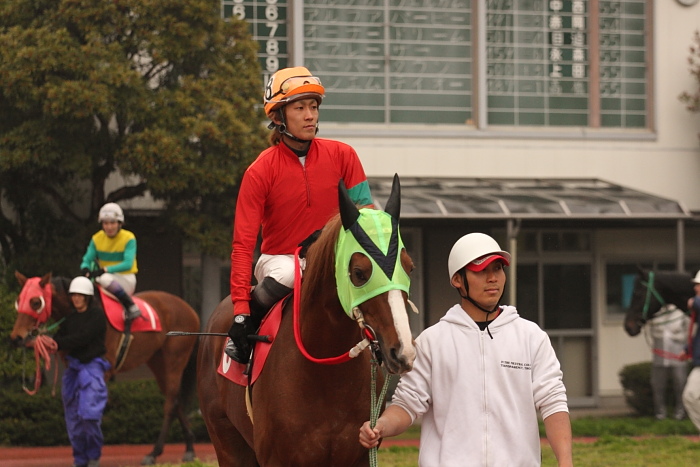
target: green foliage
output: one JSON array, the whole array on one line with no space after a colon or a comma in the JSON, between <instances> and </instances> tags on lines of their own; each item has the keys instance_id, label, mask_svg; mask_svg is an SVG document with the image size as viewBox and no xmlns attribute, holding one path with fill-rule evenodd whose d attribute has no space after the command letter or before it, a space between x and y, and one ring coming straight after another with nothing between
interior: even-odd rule
<instances>
[{"instance_id":1,"label":"green foliage","mask_svg":"<svg viewBox=\"0 0 700 467\"><path fill-rule=\"evenodd\" d=\"M700 85L700 31L696 31L693 38L693 44L689 47L690 53L688 60L689 70L691 74ZM683 92L679 97L681 101L685 103L688 110L692 112L700 112L700 86L698 86L693 92Z\"/></svg>"},{"instance_id":2,"label":"green foliage","mask_svg":"<svg viewBox=\"0 0 700 467\"><path fill-rule=\"evenodd\" d=\"M104 202L130 201L148 194L164 203L168 221L209 255L227 256L229 248L231 223L239 181L245 167L266 145L260 104L262 87L255 43L250 37L247 23L234 18L224 21L220 16L220 0L125 0L105 2L100 0L17 0L0 5L0 195L5 203L0 208L0 265L39 275L47 271L70 276L74 270L90 234L94 232L96 213ZM118 181L116 190L108 191L107 179Z\"/></svg>"},{"instance_id":3,"label":"green foliage","mask_svg":"<svg viewBox=\"0 0 700 467\"><path fill-rule=\"evenodd\" d=\"M671 466L688 466L697 464L697 460L700 455L700 444L689 439L676 437L653 437L641 439L632 439L625 437L603 437L594 442L575 442L573 448L573 457L574 465L583 466L617 466L634 467L643 466L647 467L656 466L662 467ZM552 449L548 447L542 447L542 466L545 467L558 465Z\"/></svg>"},{"instance_id":4,"label":"green foliage","mask_svg":"<svg viewBox=\"0 0 700 467\"><path fill-rule=\"evenodd\" d=\"M144 380L121 382L114 382L109 384L109 401L103 417L103 432L106 444L149 444L154 442L160 430L163 413L164 398L160 393L154 380ZM206 442L209 438L202 418L196 410L189 415L195 437L198 442ZM179 422L175 420L170 430L167 442L181 442L184 438Z\"/></svg>"},{"instance_id":5,"label":"green foliage","mask_svg":"<svg viewBox=\"0 0 700 467\"><path fill-rule=\"evenodd\" d=\"M65 445L69 444L63 416L63 408L59 390L56 396L51 396L51 388L47 385L40 389L34 396L30 396L21 389L21 385L4 385L0 393L0 445L29 446L38 445L42 446Z\"/></svg>"},{"instance_id":6,"label":"green foliage","mask_svg":"<svg viewBox=\"0 0 700 467\"><path fill-rule=\"evenodd\" d=\"M650 380L651 374L651 362L643 362L629 365L623 367L619 374L621 385L623 386L625 399L628 405L640 416L650 416L654 415L653 393ZM673 391L673 381L669 375L667 383L665 399L667 404L669 413L673 413L675 402Z\"/></svg>"},{"instance_id":7,"label":"green foliage","mask_svg":"<svg viewBox=\"0 0 700 467\"><path fill-rule=\"evenodd\" d=\"M33 396L29 396L22 390L20 385L6 386L0 392L0 445L25 446L49 446L69 444L64 421L59 381L55 396L51 395L50 384L46 384ZM109 399L103 418L102 429L106 444L151 444L155 442L161 426L163 415L163 399L154 380L133 381L108 383ZM209 438L201 415L196 410L190 413L190 421L197 442L207 442ZM175 421L170 430L167 442L182 442L184 438L179 423Z\"/></svg>"},{"instance_id":8,"label":"green foliage","mask_svg":"<svg viewBox=\"0 0 700 467\"><path fill-rule=\"evenodd\" d=\"M628 405L636 411L639 415L646 416L654 414L653 394L650 382L651 366L651 362L643 362L624 366L619 373L620 381L624 391L624 396Z\"/></svg>"},{"instance_id":9,"label":"green foliage","mask_svg":"<svg viewBox=\"0 0 700 467\"><path fill-rule=\"evenodd\" d=\"M677 435L697 435L697 430L689 419L678 421L673 419L657 420L651 416L646 417L588 417L572 420L572 432L575 437L629 436L643 436L656 435L660 436Z\"/></svg>"}]
</instances>

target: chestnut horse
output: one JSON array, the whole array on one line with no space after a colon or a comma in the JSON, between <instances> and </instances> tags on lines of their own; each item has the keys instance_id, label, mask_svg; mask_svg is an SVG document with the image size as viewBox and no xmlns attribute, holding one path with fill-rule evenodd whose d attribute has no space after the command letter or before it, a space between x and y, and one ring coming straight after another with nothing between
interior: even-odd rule
<instances>
[{"instance_id":1,"label":"chestnut horse","mask_svg":"<svg viewBox=\"0 0 700 467\"><path fill-rule=\"evenodd\" d=\"M692 277L689 273L670 271L659 271L640 269L634 284L633 295L624 322L624 327L629 336L635 336L640 333L645 323L655 315L663 306L672 304L682 311L687 311L687 300L695 295L693 287Z\"/></svg>"},{"instance_id":2,"label":"chestnut horse","mask_svg":"<svg viewBox=\"0 0 700 467\"><path fill-rule=\"evenodd\" d=\"M279 331L275 337L261 373L250 389L232 382L217 372L222 358L226 337L205 337L201 339L197 367L200 408L221 467L252 466L369 466L369 451L358 444L359 429L363 422L371 419L372 362L370 350L364 350L356 357L338 364L318 363L324 359L335 360L370 332L378 346L376 355L389 373L400 374L409 371L416 356L407 316L409 274L414 266L397 233L400 208L398 178L396 178L385 212L369 209L358 209L351 202L344 187L339 186L340 214L329 221L316 241L308 247L303 282L285 306ZM368 224L378 225L378 215L391 222L376 229L392 239L373 243L363 250L356 245L368 245L360 240L351 250L347 260L336 261L336 249L341 250L341 235L352 235L370 240ZM216 307L205 329L211 333L227 333L233 318L231 299L227 297ZM346 306L339 294L341 287L342 275L355 290L384 279L384 286ZM389 285L400 274L405 280L403 288ZM246 405L247 395L250 401L250 417ZM380 370L376 381L383 382ZM224 356L227 367L231 360Z\"/></svg>"},{"instance_id":3,"label":"chestnut horse","mask_svg":"<svg viewBox=\"0 0 700 467\"><path fill-rule=\"evenodd\" d=\"M161 455L172 420L177 417L182 427L186 442L186 449L183 461L194 460L194 436L184 406L188 395L183 390L186 369L194 370L194 350L197 343L197 336L171 338L165 335L172 330L194 332L199 331L200 325L199 316L185 301L174 295L160 291L145 291L135 295L149 304L158 314L162 328L160 332L133 332L133 340L118 372L125 372L146 363L153 373L161 392L165 396L164 417L159 435L152 451L142 461L142 465L153 465L157 456ZM58 321L70 311L70 301L68 290L70 279L63 277L54 277L49 273L39 279L40 295L29 297L21 303L29 303L29 310L20 309L10 337L16 346L25 345L41 331L39 325L49 320ZM122 333L108 324L105 341L107 351L106 358L114 369ZM22 293L27 293L24 289L29 279L17 271L15 275L23 289ZM105 376L108 381L114 373L111 369Z\"/></svg>"}]
</instances>

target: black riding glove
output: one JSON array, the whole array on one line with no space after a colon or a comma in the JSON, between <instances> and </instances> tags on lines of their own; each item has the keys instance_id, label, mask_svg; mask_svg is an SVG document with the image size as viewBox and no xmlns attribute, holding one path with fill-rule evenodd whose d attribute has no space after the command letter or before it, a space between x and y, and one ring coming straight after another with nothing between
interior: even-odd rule
<instances>
[{"instance_id":1,"label":"black riding glove","mask_svg":"<svg viewBox=\"0 0 700 467\"><path fill-rule=\"evenodd\" d=\"M240 314L234 317L234 321L228 332L229 337L236 343L243 342L247 342L247 335L251 333L253 330L251 332L251 320L249 315Z\"/></svg>"},{"instance_id":2,"label":"black riding glove","mask_svg":"<svg viewBox=\"0 0 700 467\"><path fill-rule=\"evenodd\" d=\"M84 276L85 277L90 277L91 274L89 269L87 268L82 268L80 271L80 275Z\"/></svg>"},{"instance_id":3,"label":"black riding glove","mask_svg":"<svg viewBox=\"0 0 700 467\"><path fill-rule=\"evenodd\" d=\"M106 272L104 268L100 268L96 270L95 270L90 273L90 277L94 277L95 278L100 276Z\"/></svg>"}]
</instances>

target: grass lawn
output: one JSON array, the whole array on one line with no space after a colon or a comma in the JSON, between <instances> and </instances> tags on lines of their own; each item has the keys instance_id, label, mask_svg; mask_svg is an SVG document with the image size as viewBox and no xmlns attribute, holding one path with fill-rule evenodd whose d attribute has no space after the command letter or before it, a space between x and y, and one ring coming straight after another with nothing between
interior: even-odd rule
<instances>
[{"instance_id":1,"label":"grass lawn","mask_svg":"<svg viewBox=\"0 0 700 467\"><path fill-rule=\"evenodd\" d=\"M573 448L575 466L630 466L661 467L698 465L700 461L700 442L683 436L697 436L698 432L689 420L678 421L672 420L658 421L651 417L594 417L572 420L572 431L576 439ZM417 467L418 448L393 446L380 448L378 454L378 465L382 467ZM553 452L547 444L542 446L542 466L557 466ZM411 427L408 431L396 438L409 439L418 439L420 432L419 427ZM216 467L216 464L194 462L180 465L180 467Z\"/></svg>"}]
</instances>

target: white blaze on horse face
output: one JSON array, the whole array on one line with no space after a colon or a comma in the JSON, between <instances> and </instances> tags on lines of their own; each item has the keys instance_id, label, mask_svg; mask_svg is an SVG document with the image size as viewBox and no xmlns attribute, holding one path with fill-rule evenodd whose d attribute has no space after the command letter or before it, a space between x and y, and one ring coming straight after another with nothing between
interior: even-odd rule
<instances>
[{"instance_id":1,"label":"white blaze on horse face","mask_svg":"<svg viewBox=\"0 0 700 467\"><path fill-rule=\"evenodd\" d=\"M402 347L401 354L405 359L406 363L410 366L412 366L416 356L415 349L413 345L413 340L409 324L408 316L401 290L395 290L388 291L388 302L391 309L395 327Z\"/></svg>"}]
</instances>

